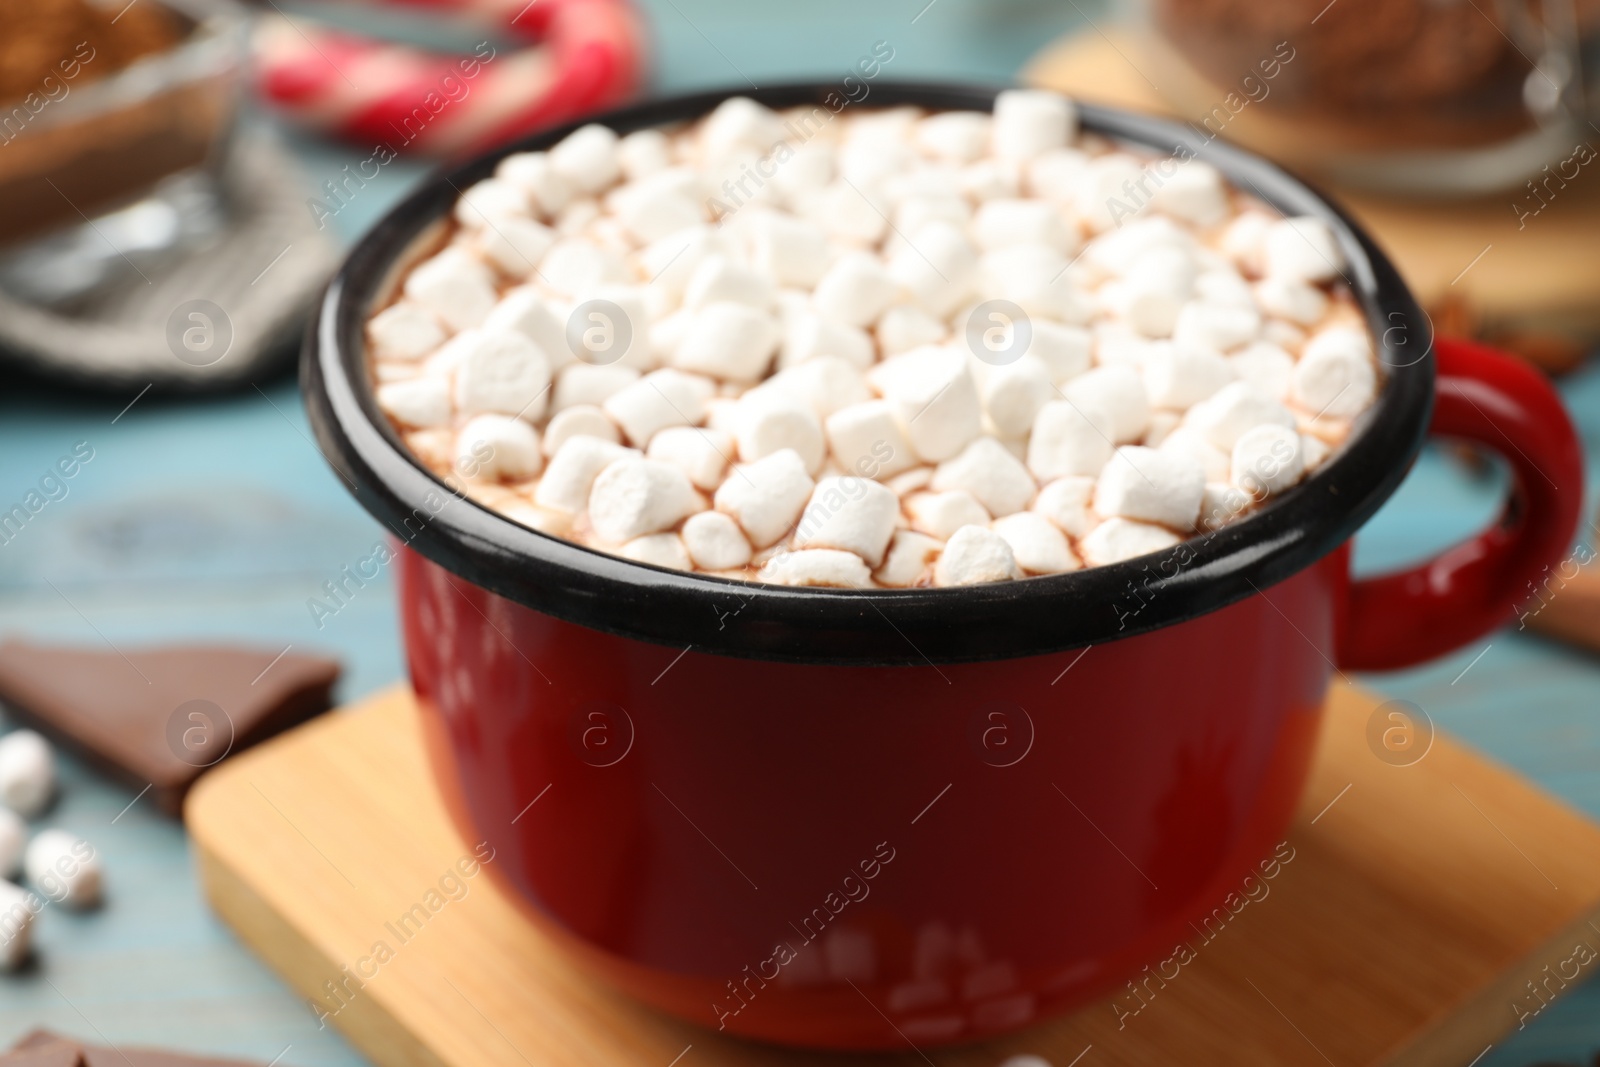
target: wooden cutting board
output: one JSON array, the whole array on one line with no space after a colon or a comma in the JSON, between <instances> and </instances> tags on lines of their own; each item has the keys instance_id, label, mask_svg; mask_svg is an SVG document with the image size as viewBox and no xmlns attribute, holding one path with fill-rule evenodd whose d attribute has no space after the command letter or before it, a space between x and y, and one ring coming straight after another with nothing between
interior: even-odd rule
<instances>
[{"instance_id":1,"label":"wooden cutting board","mask_svg":"<svg viewBox=\"0 0 1600 1067\"><path fill-rule=\"evenodd\" d=\"M990 1067L1016 1051L1042 1054L1057 1067L1168 1063L1297 1067L1466 1064L1562 990L1560 971L1589 978L1600 966L1600 827L1443 735L1407 766L1377 756L1390 707L1360 688L1338 687L1331 695L1318 758L1289 841L1297 851L1263 900L1246 908L1170 985L1120 1028L1109 1003L991 1044L932 1052L938 1067ZM301 994L315 997L381 940L398 943L384 925L411 908L468 849L449 823L426 769L417 713L408 689L391 689L240 755L204 777L189 798L187 817L205 889L215 910ZM400 947L332 1021L380 1067L641 1067L788 1066L921 1062L916 1055L838 1057L741 1043L656 1014L612 992L572 966L481 876Z\"/></svg>"},{"instance_id":2,"label":"wooden cutting board","mask_svg":"<svg viewBox=\"0 0 1600 1067\"><path fill-rule=\"evenodd\" d=\"M1442 332L1478 336L1510 347L1550 370L1565 370L1600 336L1600 174L1581 173L1544 207L1524 189L1474 199L1429 201L1383 196L1321 182L1378 239ZM1178 65L1148 50L1133 32L1109 23L1066 38L1040 52L1024 73L1024 79L1086 100L1202 121L1228 91L1196 84ZM1273 115L1268 109L1245 106L1227 128L1227 136L1271 157L1294 157L1306 151L1311 135L1295 121ZM1520 219L1514 204L1538 213ZM1590 144L1600 144L1600 136L1587 129Z\"/></svg>"}]
</instances>

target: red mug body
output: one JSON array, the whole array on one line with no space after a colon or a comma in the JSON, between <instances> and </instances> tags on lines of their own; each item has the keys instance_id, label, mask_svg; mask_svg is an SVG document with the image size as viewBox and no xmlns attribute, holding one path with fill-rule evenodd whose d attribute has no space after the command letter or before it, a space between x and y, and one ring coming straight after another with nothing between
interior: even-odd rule
<instances>
[{"instance_id":1,"label":"red mug body","mask_svg":"<svg viewBox=\"0 0 1600 1067\"><path fill-rule=\"evenodd\" d=\"M404 638L434 766L463 835L494 845L497 875L535 924L631 995L690 1022L760 1040L837 1049L885 1049L978 1040L1029 1025L1099 998L1215 932L1228 907L1294 857L1283 841L1313 754L1349 559L1343 548L1267 591L1191 620L1100 645L1027 658L891 667L827 666L713 656L612 635L553 617L475 587L407 548L400 551ZM1120 611L1131 625L1143 605L1132 591ZM717 609L739 626L737 590Z\"/></svg>"}]
</instances>

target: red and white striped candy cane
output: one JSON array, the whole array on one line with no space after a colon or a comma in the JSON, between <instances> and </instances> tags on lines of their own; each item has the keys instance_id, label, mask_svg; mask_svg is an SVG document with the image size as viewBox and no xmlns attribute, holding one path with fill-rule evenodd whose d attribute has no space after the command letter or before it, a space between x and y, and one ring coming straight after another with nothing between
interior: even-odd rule
<instances>
[{"instance_id":1,"label":"red and white striped candy cane","mask_svg":"<svg viewBox=\"0 0 1600 1067\"><path fill-rule=\"evenodd\" d=\"M332 30L301 18L268 18L256 39L261 95L296 122L326 134L360 144L385 144L398 152L446 155L468 152L597 111L625 100L640 86L644 75L644 30L638 13L627 0L373 0L483 25L497 40L506 35L528 44L512 51L486 40L473 54L449 55Z\"/></svg>"}]
</instances>

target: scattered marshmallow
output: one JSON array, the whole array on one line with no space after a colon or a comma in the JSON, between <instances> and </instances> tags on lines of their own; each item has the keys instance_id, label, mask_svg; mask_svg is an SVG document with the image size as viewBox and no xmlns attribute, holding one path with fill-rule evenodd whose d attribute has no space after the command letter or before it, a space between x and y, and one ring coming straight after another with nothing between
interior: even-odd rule
<instances>
[{"instance_id":1,"label":"scattered marshmallow","mask_svg":"<svg viewBox=\"0 0 1600 1067\"><path fill-rule=\"evenodd\" d=\"M947 541L958 529L968 526L986 526L991 520L989 513L977 499L965 491L954 490L941 492L918 492L905 497L904 506L916 530Z\"/></svg>"},{"instance_id":2,"label":"scattered marshmallow","mask_svg":"<svg viewBox=\"0 0 1600 1067\"><path fill-rule=\"evenodd\" d=\"M1117 445L1140 440L1147 428L1150 416L1150 399L1138 372L1128 366L1108 366L1098 368L1073 378L1063 387L1062 392L1067 400L1085 410L1104 412L1109 422L1107 433Z\"/></svg>"},{"instance_id":3,"label":"scattered marshmallow","mask_svg":"<svg viewBox=\"0 0 1600 1067\"><path fill-rule=\"evenodd\" d=\"M560 313L546 296L530 285L510 289L496 304L483 323L482 330L487 333L521 333L537 346L551 370L555 371L576 361L567 341L564 313Z\"/></svg>"},{"instance_id":4,"label":"scattered marshmallow","mask_svg":"<svg viewBox=\"0 0 1600 1067\"><path fill-rule=\"evenodd\" d=\"M1267 341L1258 341L1227 358L1235 376L1249 384L1262 394L1280 402L1287 398L1295 366L1294 358L1279 346Z\"/></svg>"},{"instance_id":5,"label":"scattered marshmallow","mask_svg":"<svg viewBox=\"0 0 1600 1067\"><path fill-rule=\"evenodd\" d=\"M752 554L751 546L736 521L720 511L704 511L691 516L683 525L681 537L693 563L699 568L709 571L725 571L744 567L750 562Z\"/></svg>"},{"instance_id":6,"label":"scattered marshmallow","mask_svg":"<svg viewBox=\"0 0 1600 1067\"><path fill-rule=\"evenodd\" d=\"M1005 160L1028 160L1050 150L1064 147L1076 135L1077 121L1076 107L1070 99L1057 93L1041 90L1006 90L997 95L993 115L993 145L996 155Z\"/></svg>"},{"instance_id":7,"label":"scattered marshmallow","mask_svg":"<svg viewBox=\"0 0 1600 1067\"><path fill-rule=\"evenodd\" d=\"M1231 483L1256 497L1280 492L1295 484L1305 471L1300 435L1292 429L1275 424L1262 424L1241 435L1233 449L1231 457Z\"/></svg>"},{"instance_id":8,"label":"scattered marshmallow","mask_svg":"<svg viewBox=\"0 0 1600 1067\"><path fill-rule=\"evenodd\" d=\"M873 568L882 562L899 513L899 500L893 492L878 482L853 476L823 478L817 482L797 527L793 543L795 549L832 548L853 552Z\"/></svg>"},{"instance_id":9,"label":"scattered marshmallow","mask_svg":"<svg viewBox=\"0 0 1600 1067\"><path fill-rule=\"evenodd\" d=\"M1067 400L1056 400L1046 404L1038 411L1028 443L1025 463L1033 475L1042 481L1073 475L1096 475L1111 457L1113 446L1111 435L1114 419L1102 408L1094 405L1086 406Z\"/></svg>"},{"instance_id":10,"label":"scattered marshmallow","mask_svg":"<svg viewBox=\"0 0 1600 1067\"><path fill-rule=\"evenodd\" d=\"M597 192L612 184L620 176L621 170L618 148L619 137L608 128L597 124L589 124L573 132L552 148L548 154L550 167L576 190L587 193Z\"/></svg>"},{"instance_id":11,"label":"scattered marshmallow","mask_svg":"<svg viewBox=\"0 0 1600 1067\"><path fill-rule=\"evenodd\" d=\"M1375 397L1377 382L1370 341L1364 333L1352 328L1334 327L1315 335L1307 342L1291 378L1290 395L1295 403L1315 417L1350 418L1366 409Z\"/></svg>"},{"instance_id":12,"label":"scattered marshmallow","mask_svg":"<svg viewBox=\"0 0 1600 1067\"><path fill-rule=\"evenodd\" d=\"M677 533L666 532L643 535L627 542L618 549L618 554L624 558L657 566L681 571L691 569L693 561L684 541Z\"/></svg>"},{"instance_id":13,"label":"scattered marshmallow","mask_svg":"<svg viewBox=\"0 0 1600 1067\"><path fill-rule=\"evenodd\" d=\"M590 523L597 537L608 543L621 544L644 535L668 529L700 509L700 499L686 476L675 466L641 457L625 457L610 464L597 476L590 491L588 506Z\"/></svg>"},{"instance_id":14,"label":"scattered marshmallow","mask_svg":"<svg viewBox=\"0 0 1600 1067\"><path fill-rule=\"evenodd\" d=\"M944 322L913 304L892 307L878 320L875 331L879 345L886 356L898 355L923 346L936 344L945 340L950 331Z\"/></svg>"},{"instance_id":15,"label":"scattered marshmallow","mask_svg":"<svg viewBox=\"0 0 1600 1067\"><path fill-rule=\"evenodd\" d=\"M872 585L870 571L860 557L851 552L824 548L785 552L771 558L760 571L760 580L769 583L797 586L850 588L868 588Z\"/></svg>"},{"instance_id":16,"label":"scattered marshmallow","mask_svg":"<svg viewBox=\"0 0 1600 1067\"><path fill-rule=\"evenodd\" d=\"M1013 362L989 369L981 378L980 391L984 413L1000 436L1022 438L1028 434L1040 409L1055 396L1051 372L1043 360L1031 355L1024 355Z\"/></svg>"},{"instance_id":17,"label":"scattered marshmallow","mask_svg":"<svg viewBox=\"0 0 1600 1067\"><path fill-rule=\"evenodd\" d=\"M574 186L554 169L546 152L515 153L504 158L496 168L495 176L516 186L525 196L534 212L546 219L553 217L565 208L574 194Z\"/></svg>"},{"instance_id":18,"label":"scattered marshmallow","mask_svg":"<svg viewBox=\"0 0 1600 1067\"><path fill-rule=\"evenodd\" d=\"M569 438L582 435L596 438L614 443L620 443L621 437L616 424L597 406L579 404L564 408L551 418L543 434L541 445L544 455L552 457Z\"/></svg>"},{"instance_id":19,"label":"scattered marshmallow","mask_svg":"<svg viewBox=\"0 0 1600 1067\"><path fill-rule=\"evenodd\" d=\"M1143 381L1151 404L1159 408L1184 410L1211 396L1235 378L1235 370L1225 358L1210 350L1169 344L1151 351L1142 367Z\"/></svg>"},{"instance_id":20,"label":"scattered marshmallow","mask_svg":"<svg viewBox=\"0 0 1600 1067\"><path fill-rule=\"evenodd\" d=\"M622 430L628 441L637 446L646 446L657 432L672 426L694 426L704 418L706 401L712 392L712 383L705 379L668 368L651 372L607 398L601 406L604 411Z\"/></svg>"},{"instance_id":21,"label":"scattered marshmallow","mask_svg":"<svg viewBox=\"0 0 1600 1067\"><path fill-rule=\"evenodd\" d=\"M893 588L905 588L918 584L931 577L931 566L943 549L945 542L920 532L907 529L896 529L884 562L872 577L881 585Z\"/></svg>"},{"instance_id":22,"label":"scattered marshmallow","mask_svg":"<svg viewBox=\"0 0 1600 1067\"><path fill-rule=\"evenodd\" d=\"M459 350L459 359L455 368L454 402L457 409L463 413L494 412L536 421L543 416L547 404L551 380L549 364L541 350L523 334L507 332L468 331L455 337L445 348Z\"/></svg>"},{"instance_id":23,"label":"scattered marshmallow","mask_svg":"<svg viewBox=\"0 0 1600 1067\"><path fill-rule=\"evenodd\" d=\"M0 737L0 803L24 818L33 818L42 812L54 795L56 783L54 755L49 742L34 730L19 729Z\"/></svg>"},{"instance_id":24,"label":"scattered marshmallow","mask_svg":"<svg viewBox=\"0 0 1600 1067\"><path fill-rule=\"evenodd\" d=\"M1037 494L1031 506L1032 511L1043 516L1073 538L1082 538L1101 520L1090 507L1097 479L1084 476L1067 476L1048 482Z\"/></svg>"},{"instance_id":25,"label":"scattered marshmallow","mask_svg":"<svg viewBox=\"0 0 1600 1067\"><path fill-rule=\"evenodd\" d=\"M1180 531L1187 531L1193 528L1199 509L1205 482L1205 472L1199 462L1176 451L1154 449L1141 446L1126 446L1119 449L1100 473L1093 499L1093 508L1098 514L1155 523Z\"/></svg>"},{"instance_id":26,"label":"scattered marshmallow","mask_svg":"<svg viewBox=\"0 0 1600 1067\"><path fill-rule=\"evenodd\" d=\"M1011 547L1016 564L1025 572L1036 574L1053 574L1079 569L1082 563L1073 552L1061 530L1044 517L1034 512L1018 512L995 520L990 527Z\"/></svg>"},{"instance_id":27,"label":"scattered marshmallow","mask_svg":"<svg viewBox=\"0 0 1600 1067\"><path fill-rule=\"evenodd\" d=\"M720 485L734 451L733 437L725 431L685 426L663 428L651 437L646 453L648 458L675 466L698 488L712 492Z\"/></svg>"},{"instance_id":28,"label":"scattered marshmallow","mask_svg":"<svg viewBox=\"0 0 1600 1067\"><path fill-rule=\"evenodd\" d=\"M92 908L101 903L103 887L103 873L97 854L89 843L64 830L47 829L36 835L27 847L24 858L24 869L28 882L51 902L76 910Z\"/></svg>"},{"instance_id":29,"label":"scattered marshmallow","mask_svg":"<svg viewBox=\"0 0 1600 1067\"><path fill-rule=\"evenodd\" d=\"M779 340L779 327L770 314L746 304L724 301L709 304L697 311L672 360L673 365L681 369L737 382L754 383L763 375L771 361Z\"/></svg>"},{"instance_id":30,"label":"scattered marshmallow","mask_svg":"<svg viewBox=\"0 0 1600 1067\"><path fill-rule=\"evenodd\" d=\"M740 458L749 463L782 450L791 451L801 457L809 473L815 473L821 466L826 454L822 422L810 405L800 398L777 391L754 390L739 400L735 414L735 434Z\"/></svg>"},{"instance_id":31,"label":"scattered marshmallow","mask_svg":"<svg viewBox=\"0 0 1600 1067\"><path fill-rule=\"evenodd\" d=\"M910 443L895 416L893 406L884 400L871 400L840 409L826 417L824 425L829 451L846 469L865 476L886 479L916 466L918 461Z\"/></svg>"},{"instance_id":32,"label":"scattered marshmallow","mask_svg":"<svg viewBox=\"0 0 1600 1067\"><path fill-rule=\"evenodd\" d=\"M479 245L485 258L507 277L523 280L534 274L539 263L559 239L556 232L538 221L520 216L511 216L490 220L479 235Z\"/></svg>"},{"instance_id":33,"label":"scattered marshmallow","mask_svg":"<svg viewBox=\"0 0 1600 1067\"><path fill-rule=\"evenodd\" d=\"M934 581L937 586L953 586L986 583L1020 578L1022 574L1010 544L997 533L983 526L967 525L956 530L946 544L934 569Z\"/></svg>"},{"instance_id":34,"label":"scattered marshmallow","mask_svg":"<svg viewBox=\"0 0 1600 1067\"><path fill-rule=\"evenodd\" d=\"M817 284L813 296L815 307L823 316L857 328L869 326L886 310L899 294L900 286L881 262L874 256L864 252L851 252L839 257Z\"/></svg>"},{"instance_id":35,"label":"scattered marshmallow","mask_svg":"<svg viewBox=\"0 0 1600 1067\"><path fill-rule=\"evenodd\" d=\"M1190 408L1185 417L1184 426L1192 428L1215 448L1229 452L1242 434L1260 424L1273 423L1292 428L1296 425L1294 417L1287 409L1246 382L1234 382L1224 387L1212 396Z\"/></svg>"},{"instance_id":36,"label":"scattered marshmallow","mask_svg":"<svg viewBox=\"0 0 1600 1067\"><path fill-rule=\"evenodd\" d=\"M814 487L805 462L795 451L784 449L750 463L736 466L732 475L724 481L715 494L715 508L730 515L737 521L756 548L764 548L775 543L785 535L800 515Z\"/></svg>"},{"instance_id":37,"label":"scattered marshmallow","mask_svg":"<svg viewBox=\"0 0 1600 1067\"><path fill-rule=\"evenodd\" d=\"M379 312L367 322L366 333L377 360L418 361L442 345L447 336L438 316L420 303L410 300L401 300Z\"/></svg>"},{"instance_id":38,"label":"scattered marshmallow","mask_svg":"<svg viewBox=\"0 0 1600 1067\"><path fill-rule=\"evenodd\" d=\"M576 515L587 506L592 486L598 475L611 464L627 457L640 457L641 453L607 440L580 435L569 438L552 457L534 493L534 502L542 507Z\"/></svg>"},{"instance_id":39,"label":"scattered marshmallow","mask_svg":"<svg viewBox=\"0 0 1600 1067\"><path fill-rule=\"evenodd\" d=\"M938 465L930 485L935 491L962 490L972 495L992 516L1001 517L1023 510L1036 494L1037 487L1027 467L1001 443L993 437L980 437L967 446L962 452Z\"/></svg>"},{"instance_id":40,"label":"scattered marshmallow","mask_svg":"<svg viewBox=\"0 0 1600 1067\"><path fill-rule=\"evenodd\" d=\"M885 372L878 378L917 457L928 462L937 462L954 455L981 432L981 408L975 385L962 354L954 350L929 347L905 354L879 366Z\"/></svg>"},{"instance_id":41,"label":"scattered marshmallow","mask_svg":"<svg viewBox=\"0 0 1600 1067\"><path fill-rule=\"evenodd\" d=\"M1328 282L1339 276L1347 265L1342 251L1330 225L1323 219L1311 217L1278 220L1268 227L1262 238L1262 251L1268 276L1304 282Z\"/></svg>"},{"instance_id":42,"label":"scattered marshmallow","mask_svg":"<svg viewBox=\"0 0 1600 1067\"><path fill-rule=\"evenodd\" d=\"M456 438L456 470L468 476L487 481L523 481L538 474L544 461L538 430L524 420L496 414L477 415L463 426Z\"/></svg>"},{"instance_id":43,"label":"scattered marshmallow","mask_svg":"<svg viewBox=\"0 0 1600 1067\"><path fill-rule=\"evenodd\" d=\"M480 325L492 310L497 298L492 273L486 265L461 248L449 247L412 268L404 283L404 294L434 313L453 330L464 330Z\"/></svg>"},{"instance_id":44,"label":"scattered marshmallow","mask_svg":"<svg viewBox=\"0 0 1600 1067\"><path fill-rule=\"evenodd\" d=\"M415 379L385 383L377 388L375 396L379 408L401 425L416 428L442 427L450 424L453 412L450 381L442 377L421 377Z\"/></svg>"},{"instance_id":45,"label":"scattered marshmallow","mask_svg":"<svg viewBox=\"0 0 1600 1067\"><path fill-rule=\"evenodd\" d=\"M1118 562L1171 548L1181 542L1178 535L1164 527L1114 516L1099 524L1079 541L1079 547L1085 562L1092 566L1100 566Z\"/></svg>"},{"instance_id":46,"label":"scattered marshmallow","mask_svg":"<svg viewBox=\"0 0 1600 1067\"><path fill-rule=\"evenodd\" d=\"M640 380L641 373L633 368L615 364L598 366L574 361L558 373L551 408L558 413L574 406L601 407L611 397Z\"/></svg>"}]
</instances>

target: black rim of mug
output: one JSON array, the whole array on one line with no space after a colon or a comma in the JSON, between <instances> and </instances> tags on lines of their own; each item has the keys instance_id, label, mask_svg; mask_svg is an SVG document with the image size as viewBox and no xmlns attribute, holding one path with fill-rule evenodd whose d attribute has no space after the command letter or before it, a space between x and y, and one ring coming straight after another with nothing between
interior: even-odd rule
<instances>
[{"instance_id":1,"label":"black rim of mug","mask_svg":"<svg viewBox=\"0 0 1600 1067\"><path fill-rule=\"evenodd\" d=\"M391 211L358 243L327 287L308 329L300 368L304 397L319 446L365 508L410 548L469 582L547 615L624 637L710 654L779 661L864 666L919 665L1019 658L1097 645L1191 619L1267 590L1341 546L1397 488L1422 445L1432 406L1434 373L1431 324L1383 253L1346 215L1302 181L1263 159L1172 121L1080 103L1081 128L1150 152L1194 155L1287 216L1317 216L1332 224L1348 264L1345 274L1374 338L1387 381L1343 448L1312 476L1243 519L1159 553L1080 571L977 586L899 590L795 588L713 577L638 563L531 530L454 492L414 458L377 407L367 373L363 322L393 284L396 264L450 212L461 190L488 176L504 155L548 147L579 126L595 121L622 132L698 118L731 96L747 96L774 108L827 104L830 82L678 95L616 110L512 143L436 174ZM885 81L872 86L872 107L916 106L934 110L990 110L999 87Z\"/></svg>"}]
</instances>

